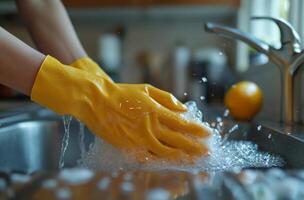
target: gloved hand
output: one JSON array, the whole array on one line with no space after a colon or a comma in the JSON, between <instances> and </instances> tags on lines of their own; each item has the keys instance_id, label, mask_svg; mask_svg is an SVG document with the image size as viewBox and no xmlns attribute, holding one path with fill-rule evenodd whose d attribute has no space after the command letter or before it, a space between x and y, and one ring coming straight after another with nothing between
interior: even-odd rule
<instances>
[{"instance_id":1,"label":"gloved hand","mask_svg":"<svg viewBox=\"0 0 304 200\"><path fill-rule=\"evenodd\" d=\"M165 158L170 160L191 159L195 156L207 155L208 149L199 142L199 138L205 138L211 132L209 128L183 119L178 112L185 112L187 108L170 94L147 84L116 84L103 73L96 75L83 70L64 65L50 56L47 56L41 66L33 86L31 96L32 100L61 114L66 114L74 116L87 125L91 131L113 145L128 152L133 151L139 160L145 160L145 157L152 154L158 157Z\"/></svg>"},{"instance_id":2,"label":"gloved hand","mask_svg":"<svg viewBox=\"0 0 304 200\"><path fill-rule=\"evenodd\" d=\"M88 57L84 57L77 60L71 64L69 65L71 66L91 73L102 77L107 79L113 82L111 78L99 67L99 65L90 58Z\"/></svg>"}]
</instances>

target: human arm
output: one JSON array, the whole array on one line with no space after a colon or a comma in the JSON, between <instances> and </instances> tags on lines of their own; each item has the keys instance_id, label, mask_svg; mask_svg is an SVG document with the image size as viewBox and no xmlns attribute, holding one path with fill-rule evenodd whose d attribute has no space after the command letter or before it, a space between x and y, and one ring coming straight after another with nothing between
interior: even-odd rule
<instances>
[{"instance_id":1,"label":"human arm","mask_svg":"<svg viewBox=\"0 0 304 200\"><path fill-rule=\"evenodd\" d=\"M5 28L0 27L0 47L1 51L0 56L0 83L12 88L24 94L29 96L37 73L41 64L46 56L32 48L14 36L4 29Z\"/></svg>"},{"instance_id":2,"label":"human arm","mask_svg":"<svg viewBox=\"0 0 304 200\"><path fill-rule=\"evenodd\" d=\"M40 51L46 55L51 55L59 60L65 64L70 64L79 58L88 57L80 42L76 34L73 26L63 5L60 0L16 0L19 12L23 19L39 51Z\"/></svg>"},{"instance_id":3,"label":"human arm","mask_svg":"<svg viewBox=\"0 0 304 200\"><path fill-rule=\"evenodd\" d=\"M20 14L29 30L36 45L40 51L47 55L51 55L60 61L65 64L70 64L75 67L88 71L97 75L101 75L106 76L103 70L92 60L88 57L77 35L65 8L61 1L57 0L47 0L43 1L31 0L16 0Z\"/></svg>"}]
</instances>

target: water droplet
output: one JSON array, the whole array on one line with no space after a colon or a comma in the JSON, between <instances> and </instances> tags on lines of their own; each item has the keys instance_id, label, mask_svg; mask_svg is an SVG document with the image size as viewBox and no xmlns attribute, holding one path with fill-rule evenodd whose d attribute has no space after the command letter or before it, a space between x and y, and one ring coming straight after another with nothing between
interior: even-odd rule
<instances>
[{"instance_id":1,"label":"water droplet","mask_svg":"<svg viewBox=\"0 0 304 200\"><path fill-rule=\"evenodd\" d=\"M108 177L103 177L97 184L98 189L103 190L107 189L109 187L110 183L110 178Z\"/></svg>"},{"instance_id":2,"label":"water droplet","mask_svg":"<svg viewBox=\"0 0 304 200\"><path fill-rule=\"evenodd\" d=\"M68 199L70 198L72 193L71 192L68 188L61 188L57 190L56 193L57 198L62 199Z\"/></svg>"},{"instance_id":3,"label":"water droplet","mask_svg":"<svg viewBox=\"0 0 304 200\"><path fill-rule=\"evenodd\" d=\"M184 92L184 96L187 96L187 94L188 93Z\"/></svg>"},{"instance_id":4,"label":"water droplet","mask_svg":"<svg viewBox=\"0 0 304 200\"><path fill-rule=\"evenodd\" d=\"M202 77L202 81L205 83L208 81L206 77Z\"/></svg>"},{"instance_id":5,"label":"water droplet","mask_svg":"<svg viewBox=\"0 0 304 200\"><path fill-rule=\"evenodd\" d=\"M129 182L123 182L121 185L121 189L125 192L132 192L134 190L134 186L133 183L128 181Z\"/></svg>"},{"instance_id":6,"label":"water droplet","mask_svg":"<svg viewBox=\"0 0 304 200\"><path fill-rule=\"evenodd\" d=\"M169 192L165 190L160 188L155 188L157 189L154 189L148 192L146 198L148 200L165 200L170 199L170 194Z\"/></svg>"},{"instance_id":7,"label":"water droplet","mask_svg":"<svg viewBox=\"0 0 304 200\"><path fill-rule=\"evenodd\" d=\"M200 96L200 100L203 100L201 101L205 100L205 96Z\"/></svg>"},{"instance_id":8,"label":"water droplet","mask_svg":"<svg viewBox=\"0 0 304 200\"><path fill-rule=\"evenodd\" d=\"M211 122L211 127L215 127L216 125L216 123L215 122Z\"/></svg>"},{"instance_id":9,"label":"water droplet","mask_svg":"<svg viewBox=\"0 0 304 200\"><path fill-rule=\"evenodd\" d=\"M42 183L42 187L47 189L51 189L57 187L58 183L57 180L53 179L46 179L48 180L44 180Z\"/></svg>"},{"instance_id":10,"label":"water droplet","mask_svg":"<svg viewBox=\"0 0 304 200\"><path fill-rule=\"evenodd\" d=\"M228 132L229 133L231 133L239 128L238 124L234 125Z\"/></svg>"},{"instance_id":11,"label":"water droplet","mask_svg":"<svg viewBox=\"0 0 304 200\"><path fill-rule=\"evenodd\" d=\"M272 135L270 133L268 136L268 139L271 139Z\"/></svg>"},{"instance_id":12,"label":"water droplet","mask_svg":"<svg viewBox=\"0 0 304 200\"><path fill-rule=\"evenodd\" d=\"M257 131L260 131L262 127L263 126L259 125L257 127Z\"/></svg>"},{"instance_id":13,"label":"water droplet","mask_svg":"<svg viewBox=\"0 0 304 200\"><path fill-rule=\"evenodd\" d=\"M220 117L216 117L216 121L218 122L222 122L222 118Z\"/></svg>"},{"instance_id":14,"label":"water droplet","mask_svg":"<svg viewBox=\"0 0 304 200\"><path fill-rule=\"evenodd\" d=\"M229 110L227 108L224 112L223 116L226 117L229 115Z\"/></svg>"}]
</instances>

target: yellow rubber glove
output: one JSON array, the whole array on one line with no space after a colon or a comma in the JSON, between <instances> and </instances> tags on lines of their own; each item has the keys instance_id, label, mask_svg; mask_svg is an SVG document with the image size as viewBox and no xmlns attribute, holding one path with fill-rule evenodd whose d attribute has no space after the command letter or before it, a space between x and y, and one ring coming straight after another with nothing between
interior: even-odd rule
<instances>
[{"instance_id":1,"label":"yellow rubber glove","mask_svg":"<svg viewBox=\"0 0 304 200\"><path fill-rule=\"evenodd\" d=\"M145 160L146 156L153 155L171 160L178 160L182 159L189 160L196 156L206 155L208 151L206 147L199 142L199 139L207 137L211 131L209 128L183 119L178 112L185 112L187 108L170 94L147 84L116 84L107 77L103 78L103 75L96 75L79 69L64 65L50 56L47 56L41 66L33 86L31 96L32 100L55 111L55 112L74 116L87 125L91 131L113 145L128 152L134 152L134 155L140 160Z\"/></svg>"},{"instance_id":2,"label":"yellow rubber glove","mask_svg":"<svg viewBox=\"0 0 304 200\"><path fill-rule=\"evenodd\" d=\"M85 57L81 58L72 63L70 66L74 67L78 69L84 70L93 74L100 76L109 80L112 81L112 80L99 66L99 65L90 58L88 57Z\"/></svg>"},{"instance_id":3,"label":"yellow rubber glove","mask_svg":"<svg viewBox=\"0 0 304 200\"><path fill-rule=\"evenodd\" d=\"M84 70L91 73L101 76L104 78L106 78L111 81L113 80L101 69L99 65L90 58L88 57L84 57L82 58L81 58L72 63L71 66L72 66L78 69ZM119 86L124 87L124 85L122 84L118 84ZM206 130L210 133L211 132L210 128L209 130ZM208 127L205 127L205 129L208 129ZM170 95L172 94L167 93Z\"/></svg>"}]
</instances>

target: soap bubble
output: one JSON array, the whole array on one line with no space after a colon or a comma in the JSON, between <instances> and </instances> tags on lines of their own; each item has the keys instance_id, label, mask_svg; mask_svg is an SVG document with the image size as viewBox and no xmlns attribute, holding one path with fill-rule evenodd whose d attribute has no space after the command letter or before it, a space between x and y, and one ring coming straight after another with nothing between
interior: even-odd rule
<instances>
[{"instance_id":1,"label":"soap bubble","mask_svg":"<svg viewBox=\"0 0 304 200\"><path fill-rule=\"evenodd\" d=\"M126 154L112 146L98 137L96 137L94 142L86 153L79 161L80 166L93 170L111 171L126 170L134 170L138 169L149 170L176 170L192 172L203 171L207 172L224 171L231 171L236 169L251 168L261 168L278 166L282 166L284 163L283 159L279 157L266 152L259 151L258 146L252 142L248 141L239 141L227 140L227 137L223 138L217 128L212 128L212 134L209 138L202 141L202 144L207 145L209 149L209 155L204 157L198 158L193 165L190 166L185 164L181 161L177 164L173 164L165 160L158 160L147 158L147 162L143 163L139 163L130 155ZM193 100L184 104L188 107L188 112L181 114L185 119L197 122L209 127L211 127L208 123L203 121L203 113L198 109L196 104ZM225 135L231 134L240 127L236 124ZM217 123L223 123L222 118L218 117L217 119ZM224 116L229 114L225 111Z\"/></svg>"}]
</instances>

